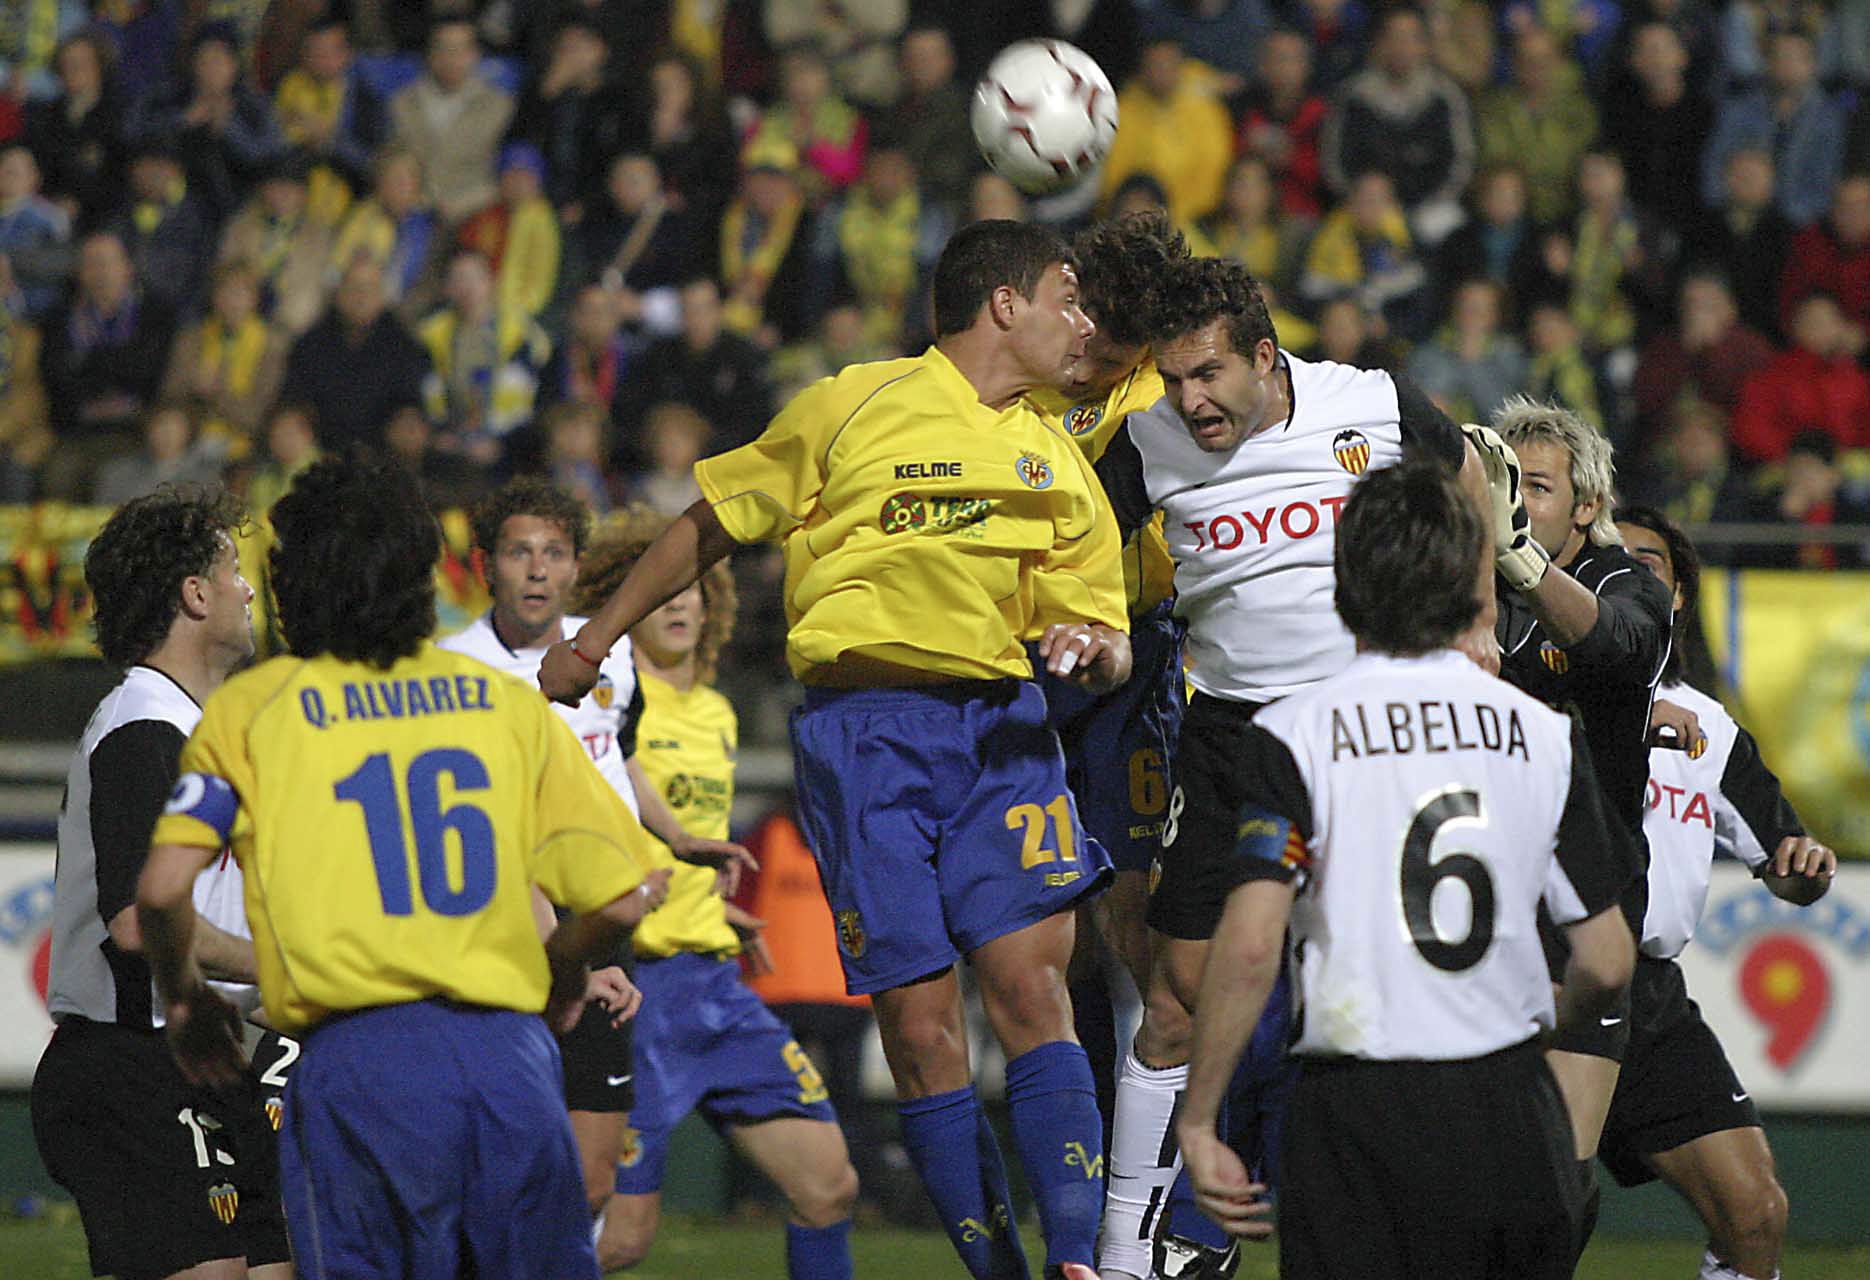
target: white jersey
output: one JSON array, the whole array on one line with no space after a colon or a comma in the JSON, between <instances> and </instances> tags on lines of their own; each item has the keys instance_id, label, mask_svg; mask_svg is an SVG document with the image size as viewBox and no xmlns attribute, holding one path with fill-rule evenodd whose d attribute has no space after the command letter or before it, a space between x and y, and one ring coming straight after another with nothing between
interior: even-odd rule
<instances>
[{"instance_id":1,"label":"white jersey","mask_svg":"<svg viewBox=\"0 0 1870 1280\"><path fill-rule=\"evenodd\" d=\"M1478 669L1463 655L1444 650L1421 658L1362 653L1340 674L1263 709L1255 716L1242 769L1254 782L1242 818L1239 878L1300 879L1289 932L1299 1019L1295 1053L1385 1060L1454 1060L1478 1057L1524 1042L1555 1021L1551 985L1535 921L1541 899L1561 926L1612 907L1635 865L1625 837L1612 836L1578 731L1569 719Z\"/></svg>"},{"instance_id":2,"label":"white jersey","mask_svg":"<svg viewBox=\"0 0 1870 1280\"><path fill-rule=\"evenodd\" d=\"M629 638L623 637L602 661L596 686L573 709L556 702L552 704L586 748L595 765L640 820L640 808L625 762L634 753L636 723L641 713L641 701ZM537 687L539 669L548 645L513 650L499 637L489 612L461 631L437 642L439 647L468 656ZM574 635L587 619L567 615L562 622L562 634Z\"/></svg>"},{"instance_id":3,"label":"white jersey","mask_svg":"<svg viewBox=\"0 0 1870 1280\"><path fill-rule=\"evenodd\" d=\"M1757 876L1784 837L1803 834L1802 826L1750 736L1717 700L1690 685L1676 684L1662 686L1656 695L1695 712L1709 746L1698 759L1680 750L1652 748L1643 828L1649 844L1648 901L1640 944L1643 954L1664 959L1678 955L1691 939L1706 902L1712 862L1719 848L1749 866Z\"/></svg>"},{"instance_id":4,"label":"white jersey","mask_svg":"<svg viewBox=\"0 0 1870 1280\"><path fill-rule=\"evenodd\" d=\"M1420 447L1458 468L1466 448L1458 429L1414 387L1387 374L1331 362L1308 362L1280 352L1292 380L1292 412L1287 421L1248 438L1229 453L1207 453L1198 448L1167 397L1128 419L1097 468L1126 529L1161 509L1175 570L1176 613L1186 620L1190 684L1205 694L1259 704L1283 697L1345 668L1356 649L1334 606L1335 523L1360 475L1399 462L1406 447Z\"/></svg>"},{"instance_id":5,"label":"white jersey","mask_svg":"<svg viewBox=\"0 0 1870 1280\"><path fill-rule=\"evenodd\" d=\"M99 704L88 723L68 772L58 827L52 942L47 1004L55 1020L70 1016L146 1029L160 1028L165 1022L147 964L140 955L119 949L108 933L107 921L134 902L136 883L148 853L151 833L175 782L182 746L202 715L192 697L162 671L137 665ZM229 933L250 938L245 916L243 876L238 865L225 850L196 878L193 905L203 919ZM212 985L246 1014L259 1007L258 989L250 984L216 982Z\"/></svg>"}]
</instances>

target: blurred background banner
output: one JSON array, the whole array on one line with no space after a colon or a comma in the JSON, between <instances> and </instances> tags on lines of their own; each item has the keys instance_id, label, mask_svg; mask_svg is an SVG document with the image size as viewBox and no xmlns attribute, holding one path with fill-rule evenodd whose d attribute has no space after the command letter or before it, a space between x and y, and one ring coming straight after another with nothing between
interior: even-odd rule
<instances>
[{"instance_id":1,"label":"blurred background banner","mask_svg":"<svg viewBox=\"0 0 1870 1280\"><path fill-rule=\"evenodd\" d=\"M1778 900L1737 863L1717 865L1701 926L1681 959L1689 991L1718 1035L1740 1080L1762 1107L1784 1111L1861 1111L1870 1107L1870 891L1870 867L1842 867L1830 892L1814 906L1801 909Z\"/></svg>"},{"instance_id":2,"label":"blurred background banner","mask_svg":"<svg viewBox=\"0 0 1870 1280\"><path fill-rule=\"evenodd\" d=\"M0 664L9 665L47 658L96 659L90 633L91 604L84 580L84 557L90 541L113 511L107 507L43 503L30 506L0 506ZM439 513L444 542L443 557L437 568L438 636L461 630L487 607L488 597L470 562L471 534L467 512L455 509ZM242 569L259 593L254 600L255 625L263 654L276 646L267 593L263 589L264 562L271 538L270 526L260 520L249 523L238 543Z\"/></svg>"},{"instance_id":3,"label":"blurred background banner","mask_svg":"<svg viewBox=\"0 0 1870 1280\"><path fill-rule=\"evenodd\" d=\"M10 845L0 848L0 1090L27 1088L53 1028L45 1009L45 995L51 936L55 850L50 843Z\"/></svg>"},{"instance_id":4,"label":"blurred background banner","mask_svg":"<svg viewBox=\"0 0 1870 1280\"><path fill-rule=\"evenodd\" d=\"M1704 626L1731 711L1757 739L1764 759L1779 776L1811 833L1833 845L1841 855L1870 858L1870 572L1810 573L1756 570L1708 570L1704 576L1701 606Z\"/></svg>"}]
</instances>

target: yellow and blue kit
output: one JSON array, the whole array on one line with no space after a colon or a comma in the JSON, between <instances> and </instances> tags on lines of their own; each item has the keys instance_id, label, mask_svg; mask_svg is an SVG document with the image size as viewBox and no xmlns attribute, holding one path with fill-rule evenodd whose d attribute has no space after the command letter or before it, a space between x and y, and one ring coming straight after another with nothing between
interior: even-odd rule
<instances>
[{"instance_id":1,"label":"yellow and blue kit","mask_svg":"<svg viewBox=\"0 0 1870 1280\"><path fill-rule=\"evenodd\" d=\"M802 815L838 926L848 985L854 993L886 989L942 969L980 944L1063 910L1103 882L1108 864L1083 836L1025 645L1055 622L1127 627L1118 531L1098 481L1073 440L1023 401L993 410L939 348L917 357L854 366L799 393L755 442L696 464L696 479L725 530L738 541L780 540L785 550L789 661L809 691L792 727Z\"/></svg>"},{"instance_id":2,"label":"yellow and blue kit","mask_svg":"<svg viewBox=\"0 0 1870 1280\"><path fill-rule=\"evenodd\" d=\"M740 978L738 937L727 923L712 869L679 864L667 899L635 930L635 983L645 996L635 1038L635 1098L630 1117L632 1133L618 1167L614 1186L620 1195L659 1192L673 1129L696 1108L718 1128L789 1116L836 1122L823 1080L790 1031ZM644 700L635 757L685 830L699 837L728 837L738 735L737 717L726 697L699 681L685 691L640 668L637 676Z\"/></svg>"},{"instance_id":3,"label":"yellow and blue kit","mask_svg":"<svg viewBox=\"0 0 1870 1280\"><path fill-rule=\"evenodd\" d=\"M228 843L242 868L263 1003L274 1026L305 1035L305 1055L288 1082L281 1135L281 1175L295 1255L308 1272L549 1276L596 1274L579 1164L564 1107L557 1046L541 1019L551 978L530 905L533 885L573 911L594 911L637 886L654 857L646 835L539 692L467 658L426 645L385 670L334 658L275 658L231 679L210 698L181 758L181 777L153 841L211 849Z\"/></svg>"}]
</instances>

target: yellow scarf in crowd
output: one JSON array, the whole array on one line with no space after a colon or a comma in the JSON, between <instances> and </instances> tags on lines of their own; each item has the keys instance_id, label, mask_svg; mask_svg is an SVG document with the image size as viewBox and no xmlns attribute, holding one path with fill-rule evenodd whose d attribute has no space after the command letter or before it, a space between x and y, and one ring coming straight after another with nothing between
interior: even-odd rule
<instances>
[{"instance_id":1,"label":"yellow scarf in crowd","mask_svg":"<svg viewBox=\"0 0 1870 1280\"><path fill-rule=\"evenodd\" d=\"M745 200L733 200L723 218L721 240L722 276L730 296L724 308L723 321L728 329L744 335L753 332L761 322L761 307L735 296L744 276L751 275L765 285L771 283L792 243L803 209L803 197L793 197L768 222L750 254L745 246L748 212Z\"/></svg>"}]
</instances>

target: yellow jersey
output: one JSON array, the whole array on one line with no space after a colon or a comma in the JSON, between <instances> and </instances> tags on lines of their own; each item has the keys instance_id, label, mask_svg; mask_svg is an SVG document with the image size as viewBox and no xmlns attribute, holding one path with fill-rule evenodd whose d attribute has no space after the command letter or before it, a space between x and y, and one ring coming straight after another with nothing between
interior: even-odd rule
<instances>
[{"instance_id":1,"label":"yellow jersey","mask_svg":"<svg viewBox=\"0 0 1870 1280\"><path fill-rule=\"evenodd\" d=\"M1075 440L1089 463L1096 464L1129 414L1150 408L1166 393L1152 358L1146 358L1103 396L1074 402L1050 387L1033 392L1032 401L1050 424L1054 424ZM1163 532L1163 514L1159 512L1130 538L1123 549L1123 566L1127 599L1132 616L1146 613L1174 592L1174 567Z\"/></svg>"},{"instance_id":2,"label":"yellow jersey","mask_svg":"<svg viewBox=\"0 0 1870 1280\"><path fill-rule=\"evenodd\" d=\"M756 441L695 464L695 478L726 531L739 542L783 541L790 667L806 684L850 683L862 671L910 672L920 679L994 679L1032 675L1023 645L1055 622L1096 622L1127 629L1116 521L1092 468L1061 428L1046 423L1025 400L995 411L938 348L917 357L855 365L798 393Z\"/></svg>"},{"instance_id":3,"label":"yellow jersey","mask_svg":"<svg viewBox=\"0 0 1870 1280\"><path fill-rule=\"evenodd\" d=\"M646 834L536 688L427 643L386 670L332 658L274 658L232 678L211 696L180 760L181 778L152 841L214 849L228 842L245 875L245 903L267 1017L283 1032L303 1031L334 1011L390 1005L437 996L478 1005L539 1013L549 992L549 970L532 911L531 886L576 912L594 911L635 887L658 858Z\"/></svg>"},{"instance_id":4,"label":"yellow jersey","mask_svg":"<svg viewBox=\"0 0 1870 1280\"><path fill-rule=\"evenodd\" d=\"M644 697L635 757L684 829L696 836L725 840L729 833L738 729L736 714L727 699L713 688L698 682L685 693L654 674L638 668L638 683ZM716 873L710 868L677 863L666 900L635 929L632 941L637 955L659 957L682 951L725 954L740 950L739 937L726 921L723 901L715 891Z\"/></svg>"}]
</instances>

